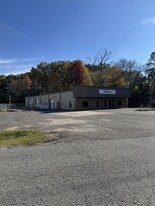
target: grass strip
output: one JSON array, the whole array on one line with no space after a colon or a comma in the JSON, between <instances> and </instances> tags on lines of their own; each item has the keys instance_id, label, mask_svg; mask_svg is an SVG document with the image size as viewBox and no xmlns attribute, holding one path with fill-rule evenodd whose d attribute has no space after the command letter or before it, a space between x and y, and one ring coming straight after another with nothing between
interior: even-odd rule
<instances>
[{"instance_id":1,"label":"grass strip","mask_svg":"<svg viewBox=\"0 0 155 206\"><path fill-rule=\"evenodd\" d=\"M38 143L44 142L48 140L48 138L47 134L44 133L39 131L31 130L12 130L10 131L0 131L0 148L4 147L21 146L30 146L35 144Z\"/></svg>"}]
</instances>

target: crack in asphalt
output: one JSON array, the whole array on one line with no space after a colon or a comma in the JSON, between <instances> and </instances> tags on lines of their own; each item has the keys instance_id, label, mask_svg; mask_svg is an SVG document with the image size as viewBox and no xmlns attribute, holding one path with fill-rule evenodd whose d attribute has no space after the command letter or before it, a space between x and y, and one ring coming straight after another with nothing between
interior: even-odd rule
<instances>
[{"instance_id":1,"label":"crack in asphalt","mask_svg":"<svg viewBox=\"0 0 155 206\"><path fill-rule=\"evenodd\" d=\"M76 122L73 116L58 115L31 113L6 114L1 120L0 128L5 129L12 126L25 127L30 126L36 128L41 128L56 138L53 143L42 144L29 148L16 148L9 150L0 150L0 205L7 206L17 205L22 206L37 205L50 206L48 205L58 206L62 205L66 206L70 205L101 206L151 206L155 205L155 164L154 160L155 152L154 148L155 144L154 113L150 115L143 115L132 112L132 114L127 111L124 115L122 110L114 112L116 115L109 116L111 121L99 121L109 117L105 115L84 117L76 116ZM141 121L136 124L137 120Z\"/></svg>"}]
</instances>

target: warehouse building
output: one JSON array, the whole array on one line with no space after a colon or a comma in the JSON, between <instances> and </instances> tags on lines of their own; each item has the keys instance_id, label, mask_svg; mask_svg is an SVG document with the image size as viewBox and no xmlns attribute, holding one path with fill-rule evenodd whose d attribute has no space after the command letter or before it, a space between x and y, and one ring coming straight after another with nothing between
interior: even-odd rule
<instances>
[{"instance_id":1,"label":"warehouse building","mask_svg":"<svg viewBox=\"0 0 155 206\"><path fill-rule=\"evenodd\" d=\"M128 107L128 99L130 96L130 89L126 88L107 88L88 86L74 86L72 91L61 92L41 95L41 94L36 96L26 97L25 101L26 103L26 107L32 109L46 109L57 110L61 109L66 110L83 110L104 109L110 109Z\"/></svg>"}]
</instances>

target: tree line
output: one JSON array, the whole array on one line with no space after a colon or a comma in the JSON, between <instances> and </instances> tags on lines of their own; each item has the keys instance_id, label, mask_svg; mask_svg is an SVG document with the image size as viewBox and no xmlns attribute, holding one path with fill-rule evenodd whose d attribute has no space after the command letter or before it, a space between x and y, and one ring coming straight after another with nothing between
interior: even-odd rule
<instances>
[{"instance_id":1,"label":"tree line","mask_svg":"<svg viewBox=\"0 0 155 206\"><path fill-rule=\"evenodd\" d=\"M60 61L48 63L44 62L39 63L36 67L32 67L30 71L28 72L16 75L0 75L0 103L8 103L10 95L13 103L23 103L26 96L30 96L50 93L63 91L67 91L72 89L74 85L94 86L109 87L122 87L131 89L131 97L129 100L129 106L133 107L143 105L147 106L150 102L150 99L155 96L155 52L152 52L148 61L145 65L141 65L134 60L129 60L122 58L116 63L110 62L111 52L105 49L97 53L93 58L89 58L87 63L81 60L69 61Z\"/></svg>"}]
</instances>

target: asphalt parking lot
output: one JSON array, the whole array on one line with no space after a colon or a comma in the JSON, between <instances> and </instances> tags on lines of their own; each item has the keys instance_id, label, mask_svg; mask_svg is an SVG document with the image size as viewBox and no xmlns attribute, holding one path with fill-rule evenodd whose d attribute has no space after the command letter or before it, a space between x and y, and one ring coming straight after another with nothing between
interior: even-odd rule
<instances>
[{"instance_id":1,"label":"asphalt parking lot","mask_svg":"<svg viewBox=\"0 0 155 206\"><path fill-rule=\"evenodd\" d=\"M7 149L0 149L0 205L5 206L10 206L14 205L23 206L75 206L97 206L95 205L106 206L131 206L135 205L142 206L155 206L155 111L136 111L133 109L121 109L119 110L104 110L76 112L62 112L56 113L46 112L24 111L4 113L0 114L0 130L23 129L39 129L46 132L55 137L55 141L30 147L22 147Z\"/></svg>"}]
</instances>

